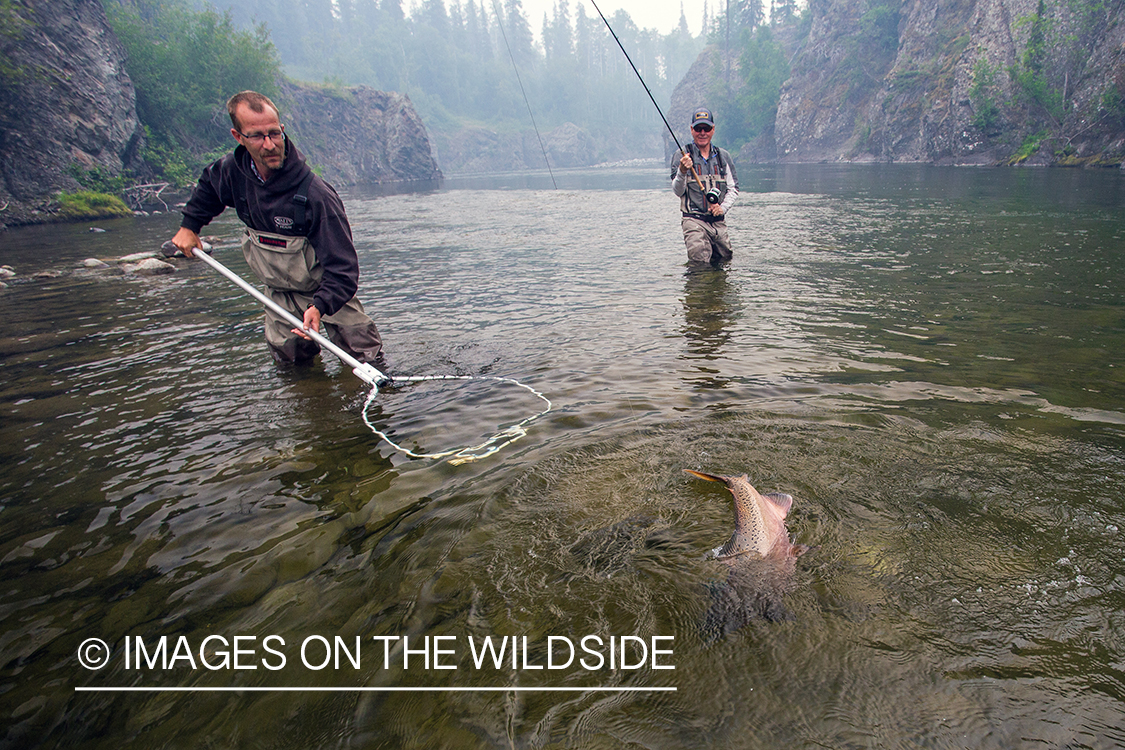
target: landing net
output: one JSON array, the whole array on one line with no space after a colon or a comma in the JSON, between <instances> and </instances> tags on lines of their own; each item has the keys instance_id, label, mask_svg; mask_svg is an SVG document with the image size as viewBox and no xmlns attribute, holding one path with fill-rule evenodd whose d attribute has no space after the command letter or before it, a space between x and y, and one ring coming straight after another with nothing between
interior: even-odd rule
<instances>
[{"instance_id":1,"label":"landing net","mask_svg":"<svg viewBox=\"0 0 1125 750\"><path fill-rule=\"evenodd\" d=\"M373 424L368 417L368 410L379 392L379 384L374 384L364 404L363 417L365 423L373 433L400 452L415 458L442 459L449 457L449 464L457 465L472 462L489 456L526 435L526 427L532 422L551 411L552 407L551 401L543 394L530 386L512 378L492 376L450 375L430 375L428 376L394 376L392 382L396 385L400 383L459 380L493 381L522 388L540 399L545 405L544 409L494 434L479 444L433 453L422 453L411 450L401 445Z\"/></svg>"},{"instance_id":2,"label":"landing net","mask_svg":"<svg viewBox=\"0 0 1125 750\"><path fill-rule=\"evenodd\" d=\"M445 375L388 377L370 364L360 362L318 332L304 329L311 339L335 355L352 368L354 374L372 386L363 409L363 419L372 432L397 450L411 457L437 459L452 457L448 463L455 464L467 463L489 456L526 435L525 427L552 409L551 402L542 393L512 378L493 376ZM491 380L525 389L543 401L547 408L496 433L480 444L437 453L421 453L410 450L400 445L370 422L367 412L378 393L380 383L406 383L441 380ZM196 251L193 256L202 260L276 313L296 328L303 328L303 322L222 264L203 248ZM176 252L176 247L169 241L162 246L162 252L169 257Z\"/></svg>"}]
</instances>

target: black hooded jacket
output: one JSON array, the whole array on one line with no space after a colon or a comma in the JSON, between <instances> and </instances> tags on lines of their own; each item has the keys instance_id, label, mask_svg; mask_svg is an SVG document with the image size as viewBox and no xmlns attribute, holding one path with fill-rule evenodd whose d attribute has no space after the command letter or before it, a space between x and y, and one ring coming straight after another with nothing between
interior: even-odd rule
<instances>
[{"instance_id":1,"label":"black hooded jacket","mask_svg":"<svg viewBox=\"0 0 1125 750\"><path fill-rule=\"evenodd\" d=\"M183 211L181 226L197 233L227 207L235 207L240 217L251 229L288 236L299 236L294 230L295 196L302 181L311 171L303 156L286 135L286 160L263 184L253 169L251 156L241 144L234 151L205 168ZM358 288L359 267L350 227L342 202L335 190L319 176L313 175L308 191L304 234L315 249L316 257L324 271L320 286L313 295L314 303L324 316L334 314L355 295Z\"/></svg>"}]
</instances>

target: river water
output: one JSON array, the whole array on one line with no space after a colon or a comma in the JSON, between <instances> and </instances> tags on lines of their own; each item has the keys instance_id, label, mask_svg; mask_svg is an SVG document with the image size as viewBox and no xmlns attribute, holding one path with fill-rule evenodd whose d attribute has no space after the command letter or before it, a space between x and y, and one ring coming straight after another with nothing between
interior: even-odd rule
<instances>
[{"instance_id":1,"label":"river water","mask_svg":"<svg viewBox=\"0 0 1125 750\"><path fill-rule=\"evenodd\" d=\"M19 273L0 294L0 655L2 747L525 748L1115 747L1125 743L1125 181L1121 172L826 166L743 169L743 196L729 220L736 259L724 269L687 274L676 206L660 164L555 174L454 180L441 187L394 194L345 193L362 267L360 297L381 327L395 373L511 376L549 397L554 407L498 453L466 464L406 457L375 436L363 420L368 387L329 356L309 368L279 368L265 352L257 304L200 262L178 261L174 275L142 279L79 264L156 248L178 225L175 214L86 225L23 228L0 234L0 259ZM757 621L717 639L700 627L724 568L705 556L732 532L730 494L682 473L684 468L748 476L759 490L792 493L791 535L815 550L800 559L782 622ZM497 380L408 385L376 396L365 417L405 446L427 453L474 443L542 409L533 394ZM249 273L234 244L217 244L216 257L241 274ZM237 236L236 218L224 215L206 231L222 239ZM500 662L479 658L486 641L508 648Z\"/></svg>"}]
</instances>

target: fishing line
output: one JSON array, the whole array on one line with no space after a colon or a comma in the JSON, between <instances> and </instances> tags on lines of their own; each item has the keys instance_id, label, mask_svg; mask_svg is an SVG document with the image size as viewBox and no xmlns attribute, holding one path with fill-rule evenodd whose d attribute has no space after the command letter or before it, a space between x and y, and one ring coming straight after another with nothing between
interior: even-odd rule
<instances>
[{"instance_id":1,"label":"fishing line","mask_svg":"<svg viewBox=\"0 0 1125 750\"><path fill-rule=\"evenodd\" d=\"M315 342L332 353L352 368L353 373L371 386L362 413L364 422L374 434L399 451L414 458L441 459L451 457L448 463L457 465L485 458L526 435L526 426L552 410L551 401L542 393L516 379L498 376L448 375L406 376L388 376L369 363L362 363L317 331L303 329ZM545 408L513 425L499 431L479 444L435 453L421 453L404 448L370 422L367 413L381 387L406 383L453 380L493 381L500 384L513 385L526 390L544 402ZM199 258L240 287L296 328L303 328L303 322L286 309L264 294L203 250L196 247L193 257ZM167 241L161 249L167 255L172 255L177 248Z\"/></svg>"},{"instance_id":2,"label":"fishing line","mask_svg":"<svg viewBox=\"0 0 1125 750\"><path fill-rule=\"evenodd\" d=\"M506 35L501 17L501 12L496 0L493 0L494 9L499 27L507 50L528 111L550 175L555 189L558 190L542 138L537 127L531 107L519 74L517 65Z\"/></svg>"},{"instance_id":3,"label":"fishing line","mask_svg":"<svg viewBox=\"0 0 1125 750\"><path fill-rule=\"evenodd\" d=\"M594 0L590 0L624 55L655 107L678 148L681 154L687 154L654 97L637 68L610 24ZM691 172L701 191L705 189L693 165Z\"/></svg>"}]
</instances>

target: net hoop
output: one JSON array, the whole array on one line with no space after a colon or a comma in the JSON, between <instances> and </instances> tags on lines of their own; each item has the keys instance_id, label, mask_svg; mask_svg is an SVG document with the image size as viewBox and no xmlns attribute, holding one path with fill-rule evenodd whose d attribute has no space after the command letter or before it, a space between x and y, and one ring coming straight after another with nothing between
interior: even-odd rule
<instances>
[{"instance_id":1,"label":"net hoop","mask_svg":"<svg viewBox=\"0 0 1125 750\"><path fill-rule=\"evenodd\" d=\"M371 364L361 362L317 331L305 328L303 321L229 269L202 248L191 256L200 259L287 321L297 329L303 329L306 336L335 355L351 368L353 373L372 386L363 410L363 420L373 432L397 450L411 457L439 459L451 456L450 464L468 463L490 455L526 435L525 426L552 409L551 401L540 392L512 378L492 376L467 376L447 375L394 377L390 382L416 382L446 380L491 380L515 385L532 393L546 404L545 409L495 434L481 444L439 453L418 453L400 446L368 420L367 411L379 391L378 384L388 378ZM166 257L174 255L179 249L169 240L160 248Z\"/></svg>"},{"instance_id":2,"label":"net hoop","mask_svg":"<svg viewBox=\"0 0 1125 750\"><path fill-rule=\"evenodd\" d=\"M421 453L413 451L397 443L384 432L371 423L368 417L368 410L379 392L379 386L374 384L364 404L362 415L364 422L372 432L398 451L413 458L430 459L449 459L448 463L458 465L482 459L495 453L526 435L526 426L552 410L552 403L543 393L515 379L496 376L448 375L433 375L429 376L393 376L394 384L403 383L448 380L489 380L514 385L526 390L544 402L546 408L494 434L480 444L434 453Z\"/></svg>"}]
</instances>

